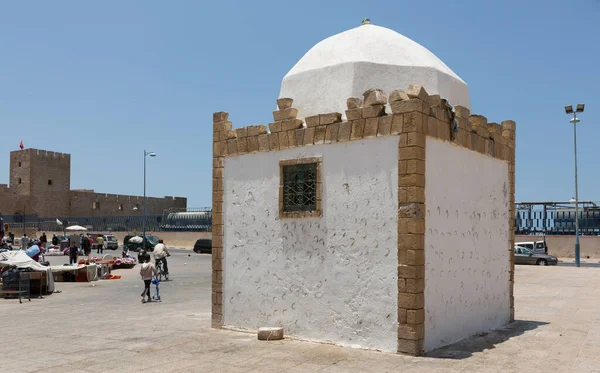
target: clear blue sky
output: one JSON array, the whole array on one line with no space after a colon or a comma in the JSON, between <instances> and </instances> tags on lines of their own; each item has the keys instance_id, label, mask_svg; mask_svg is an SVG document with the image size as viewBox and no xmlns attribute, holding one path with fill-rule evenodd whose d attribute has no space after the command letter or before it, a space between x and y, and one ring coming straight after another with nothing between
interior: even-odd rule
<instances>
[{"instance_id":1,"label":"clear blue sky","mask_svg":"<svg viewBox=\"0 0 600 373\"><path fill-rule=\"evenodd\" d=\"M0 183L8 183L9 151L16 150L21 139L27 147L72 153L72 188L92 188L103 193L142 194L142 149L157 151L158 157L148 161L148 194L155 196L174 195L188 197L190 208L211 205L212 112L228 111L235 127L271 122L283 75L315 44L326 37L358 26L363 18L369 17L373 24L391 28L427 47L470 85L472 111L487 116L489 121L515 120L517 124L517 200L565 200L574 195L572 128L564 111L564 104L586 103L579 128L580 199L600 200L598 163L600 131L600 62L600 1L506 1L500 2L460 1L459 5L446 1L226 1L113 1L92 2L60 1L8 2L0 3L0 125L2 144L0 155Z\"/></svg>"}]
</instances>

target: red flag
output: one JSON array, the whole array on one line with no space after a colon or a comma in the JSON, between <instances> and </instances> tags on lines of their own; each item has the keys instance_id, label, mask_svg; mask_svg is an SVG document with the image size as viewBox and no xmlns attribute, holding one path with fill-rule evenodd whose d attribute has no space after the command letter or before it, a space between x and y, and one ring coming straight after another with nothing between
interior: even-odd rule
<instances>
[{"instance_id":1,"label":"red flag","mask_svg":"<svg viewBox=\"0 0 600 373\"><path fill-rule=\"evenodd\" d=\"M20 149L24 149L23 141L21 139L20 146L19 144Z\"/></svg>"}]
</instances>

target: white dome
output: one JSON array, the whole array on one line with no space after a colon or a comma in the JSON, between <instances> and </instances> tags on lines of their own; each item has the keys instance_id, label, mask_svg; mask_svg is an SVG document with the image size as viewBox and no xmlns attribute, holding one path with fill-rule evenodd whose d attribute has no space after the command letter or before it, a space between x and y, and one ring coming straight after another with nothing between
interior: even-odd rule
<instances>
[{"instance_id":1,"label":"white dome","mask_svg":"<svg viewBox=\"0 0 600 373\"><path fill-rule=\"evenodd\" d=\"M361 97L364 91L371 88L380 88L389 94L394 89L406 90L410 84L423 85L429 94L438 94L449 101L453 105L459 105L470 108L469 94L467 84L429 50L408 38L390 29L370 24L366 24L325 39L310 49L286 75L282 82L280 97L289 97L294 99L294 107L298 109L298 118L329 112L345 113L347 97Z\"/></svg>"}]
</instances>

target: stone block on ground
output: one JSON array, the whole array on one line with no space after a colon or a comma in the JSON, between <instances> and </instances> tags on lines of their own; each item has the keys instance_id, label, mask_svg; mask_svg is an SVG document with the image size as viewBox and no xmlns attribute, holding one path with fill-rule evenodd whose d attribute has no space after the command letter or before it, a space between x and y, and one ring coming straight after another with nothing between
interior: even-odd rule
<instances>
[{"instance_id":1,"label":"stone block on ground","mask_svg":"<svg viewBox=\"0 0 600 373\"><path fill-rule=\"evenodd\" d=\"M258 333L258 340L268 341L273 340L279 340L283 339L284 335L283 328L279 327L262 327L264 328L259 328Z\"/></svg>"}]
</instances>

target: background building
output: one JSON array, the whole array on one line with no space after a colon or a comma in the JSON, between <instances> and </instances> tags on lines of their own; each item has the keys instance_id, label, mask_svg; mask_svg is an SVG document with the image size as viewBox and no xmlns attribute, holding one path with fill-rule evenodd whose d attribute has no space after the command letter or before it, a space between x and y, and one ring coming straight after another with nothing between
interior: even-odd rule
<instances>
[{"instance_id":1,"label":"background building","mask_svg":"<svg viewBox=\"0 0 600 373\"><path fill-rule=\"evenodd\" d=\"M112 217L138 215L143 214L143 197L113 194L97 193L93 190L70 190L70 162L71 158L69 154L33 149L16 150L10 153L10 185L0 184L0 212L5 215L34 215L52 220L57 218L76 217ZM147 215L162 215L165 210L172 208L186 209L187 205L187 198L167 196L163 198L147 198Z\"/></svg>"}]
</instances>

